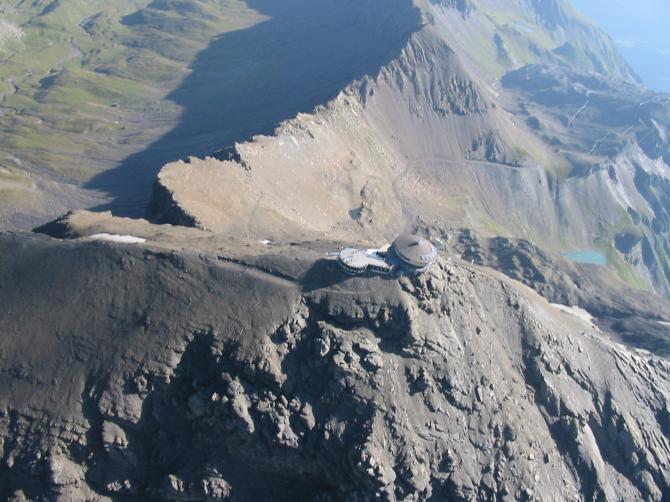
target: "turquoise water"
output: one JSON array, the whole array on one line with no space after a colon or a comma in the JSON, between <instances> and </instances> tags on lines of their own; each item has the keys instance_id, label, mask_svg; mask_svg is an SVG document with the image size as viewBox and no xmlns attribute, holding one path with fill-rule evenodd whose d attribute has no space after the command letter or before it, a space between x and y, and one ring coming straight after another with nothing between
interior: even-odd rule
<instances>
[{"instance_id":1,"label":"turquoise water","mask_svg":"<svg viewBox=\"0 0 670 502\"><path fill-rule=\"evenodd\" d=\"M582 251L572 252L566 253L562 253L562 255L571 260L578 263L591 264L603 266L606 266L608 262L606 255L602 252L590 250L586 250Z\"/></svg>"}]
</instances>

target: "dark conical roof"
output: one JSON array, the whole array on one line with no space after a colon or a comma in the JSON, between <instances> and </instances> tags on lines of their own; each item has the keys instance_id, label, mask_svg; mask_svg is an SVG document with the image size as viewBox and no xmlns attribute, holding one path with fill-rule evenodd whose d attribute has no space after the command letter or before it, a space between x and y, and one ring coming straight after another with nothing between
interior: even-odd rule
<instances>
[{"instance_id":1,"label":"dark conical roof","mask_svg":"<svg viewBox=\"0 0 670 502\"><path fill-rule=\"evenodd\" d=\"M398 257L404 262L412 267L421 268L428 266L437 258L437 250L431 242L419 236L410 234L405 234L398 237L393 244L394 249Z\"/></svg>"}]
</instances>

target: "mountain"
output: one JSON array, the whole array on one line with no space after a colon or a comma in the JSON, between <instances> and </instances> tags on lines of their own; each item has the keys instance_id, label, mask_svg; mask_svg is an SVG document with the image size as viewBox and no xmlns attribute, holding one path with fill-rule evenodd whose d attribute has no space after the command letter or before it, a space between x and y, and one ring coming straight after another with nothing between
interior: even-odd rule
<instances>
[{"instance_id":1,"label":"mountain","mask_svg":"<svg viewBox=\"0 0 670 502\"><path fill-rule=\"evenodd\" d=\"M665 24L670 16L670 6L660 0L645 0L633 3L621 0L614 2L607 2L600 0L573 0L575 7L599 24L614 38L617 48L640 76L646 85L655 90L666 92L670 91L670 74L667 70L670 44L670 39L665 28Z\"/></svg>"},{"instance_id":2,"label":"mountain","mask_svg":"<svg viewBox=\"0 0 670 502\"><path fill-rule=\"evenodd\" d=\"M569 5L561 2L513 3L507 18L489 2L442 3L424 3L420 21L396 32L403 50L375 73L353 82L323 107L283 122L273 132L223 148L224 157L187 159L166 166L160 173L148 216L158 222L189 222L212 230L270 238L305 233L390 237L419 217L432 225L447 228L471 227L492 235L528 238L554 251L598 250L630 285L669 293L665 197L649 184L660 187L667 174L667 99L641 87L606 35L574 14Z\"/></svg>"},{"instance_id":3,"label":"mountain","mask_svg":"<svg viewBox=\"0 0 670 502\"><path fill-rule=\"evenodd\" d=\"M650 173L665 142L665 118L642 111L643 131L634 112L612 134L606 117L596 138L591 126L572 131L586 115L573 116L593 90L577 90L572 96L547 100L550 115L571 107L560 125L548 125L517 107L526 97L502 85L507 74L535 64L604 78L622 94L614 109L630 106L629 88L648 107L664 107L664 99L636 86L637 79L606 35L562 1L456 2L391 2L380 18L376 1L328 7L293 0L279 8L266 1L220 3L194 1L118 4L111 10L95 3L19 4L3 14L24 36L9 43L3 79L13 85L2 103L5 128L1 213L5 228L31 228L71 209L93 207L131 217L147 215L156 221L191 222L208 216L191 214L170 219L175 207L169 194L180 191L160 181L152 201L151 188L161 166L170 160L212 156L236 160L235 143L255 149L254 135L277 136L298 144L295 152L276 143L294 170L319 158L330 163L294 180L280 168L253 180L259 166L243 175L254 186L243 194L216 193L202 177L211 196L203 210L241 220L219 201L240 199L235 204L250 211L263 196L265 182L277 175L290 192L296 183L310 184L301 207L287 207L301 232L308 228L360 227L354 219L364 205L377 205L377 212L402 227L419 214L449 227L471 226L488 233L528 238L558 252L597 248L630 284L668 294L667 239L658 233L665 211L644 188L620 186L602 177L609 164L629 164L638 160L634 147L625 157L603 148L607 142L621 146L629 141L621 132L637 129L637 138L644 138L643 172ZM411 207L417 197L401 205L403 183L431 185L429 207ZM323 146L299 133L315 117L330 121L323 131L334 138ZM324 224L311 222L315 200L329 201ZM338 179L339 192L326 183L322 194L315 191L323 176ZM57 37L67 41L69 52L47 50ZM188 191L176 198L199 198L198 183L188 183ZM639 245L633 251L615 244L628 235ZM236 169L220 186L240 187ZM597 209L582 193L604 193ZM512 196L519 182L530 196L521 201ZM556 135L537 130L542 127L559 128L568 124L568 131ZM381 221L386 237L397 229ZM271 213L267 227L279 229ZM166 167L159 179L174 178ZM273 211L285 202L271 200ZM284 196L272 188L270 199ZM578 151L565 147L579 142Z\"/></svg>"},{"instance_id":4,"label":"mountain","mask_svg":"<svg viewBox=\"0 0 670 502\"><path fill-rule=\"evenodd\" d=\"M111 6L96 2L19 2L1 13L7 92L0 121L7 132L0 143L7 153L1 206L5 231L0 235L0 497L9 500L653 500L670 499L670 295L668 96L646 89L618 53L611 39L562 0L284 0L128 0ZM343 247L378 248L410 230L438 244L439 256L430 271L413 277L348 277L332 255ZM79 49L69 60L58 63L63 44L48 45L57 35ZM45 116L68 122L88 117L86 134Z\"/></svg>"},{"instance_id":5,"label":"mountain","mask_svg":"<svg viewBox=\"0 0 670 502\"><path fill-rule=\"evenodd\" d=\"M0 239L2 320L2 462L0 493L8 500L362 500L378 497L389 500L545 499L554 496L557 485L571 499L660 499L668 496L670 363L666 359L616 343L580 310L552 304L518 282L448 255L426 276L396 280L345 278L336 263L322 258L337 242L266 245L192 230L108 220L150 240L138 247L75 238L91 230L84 215L64 226L74 241L7 234ZM669 305L654 305L664 322L670 320Z\"/></svg>"}]
</instances>

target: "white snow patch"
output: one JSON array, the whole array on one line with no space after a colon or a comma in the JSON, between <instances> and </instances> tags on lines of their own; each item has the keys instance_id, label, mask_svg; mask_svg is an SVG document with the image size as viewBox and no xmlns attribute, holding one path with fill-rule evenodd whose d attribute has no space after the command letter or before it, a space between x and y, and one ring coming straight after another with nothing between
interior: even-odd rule
<instances>
[{"instance_id":1,"label":"white snow patch","mask_svg":"<svg viewBox=\"0 0 670 502\"><path fill-rule=\"evenodd\" d=\"M146 239L129 235L119 235L103 233L91 235L89 238L93 240L97 240L113 242L131 244L145 243Z\"/></svg>"},{"instance_id":2,"label":"white snow patch","mask_svg":"<svg viewBox=\"0 0 670 502\"><path fill-rule=\"evenodd\" d=\"M4 20L0 19L0 49L4 42L16 39L16 40L21 39L24 35L23 31L17 26Z\"/></svg>"},{"instance_id":3,"label":"white snow patch","mask_svg":"<svg viewBox=\"0 0 670 502\"><path fill-rule=\"evenodd\" d=\"M258 241L259 243L267 246L267 245L271 244L271 241L266 239L267 240L260 240Z\"/></svg>"},{"instance_id":4,"label":"white snow patch","mask_svg":"<svg viewBox=\"0 0 670 502\"><path fill-rule=\"evenodd\" d=\"M658 321L659 324L664 326L666 327L670 327L670 322L662 321Z\"/></svg>"},{"instance_id":5,"label":"white snow patch","mask_svg":"<svg viewBox=\"0 0 670 502\"><path fill-rule=\"evenodd\" d=\"M595 326L593 321L593 317L588 311L577 306L568 306L560 304L552 303L550 305L562 311L573 315L583 320L593 326Z\"/></svg>"},{"instance_id":6,"label":"white snow patch","mask_svg":"<svg viewBox=\"0 0 670 502\"><path fill-rule=\"evenodd\" d=\"M607 175L605 182L614 198L624 209L629 208L634 208L635 206L631 201L626 192L625 186L619 181L615 182Z\"/></svg>"}]
</instances>

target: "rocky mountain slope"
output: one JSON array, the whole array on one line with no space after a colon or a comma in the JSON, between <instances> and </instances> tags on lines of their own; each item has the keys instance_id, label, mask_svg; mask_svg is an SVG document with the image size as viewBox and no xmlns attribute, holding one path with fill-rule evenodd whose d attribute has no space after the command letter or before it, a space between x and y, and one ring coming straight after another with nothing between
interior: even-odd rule
<instances>
[{"instance_id":1,"label":"rocky mountain slope","mask_svg":"<svg viewBox=\"0 0 670 502\"><path fill-rule=\"evenodd\" d=\"M665 359L615 343L607 334L564 307L554 306L521 284L457 259L443 258L427 276L402 280L346 279L333 263L318 257L337 243L318 242L270 247L204 235L209 251L176 249L170 243L181 230L164 227L161 238L138 247L7 234L0 239L2 311L2 460L0 494L9 500L250 500L269 497L276 500L367 500L378 496L387 500L486 500L633 499L660 500L669 495L670 430L670 365ZM226 253L211 252L219 244Z\"/></svg>"},{"instance_id":2,"label":"rocky mountain slope","mask_svg":"<svg viewBox=\"0 0 670 502\"><path fill-rule=\"evenodd\" d=\"M464 0L460 1L428 0L435 8L430 11L430 17L447 28L443 33L452 48L483 78L500 77L512 69L529 64L558 64L581 70L603 74L618 79L638 81L637 77L620 55L609 37L598 27L580 15L569 2L562 0L512 0L501 3L494 0Z\"/></svg>"},{"instance_id":3,"label":"rocky mountain slope","mask_svg":"<svg viewBox=\"0 0 670 502\"><path fill-rule=\"evenodd\" d=\"M0 126L4 134L0 141L0 227L27 229L54 218L71 209L96 207L135 217L143 217L157 171L167 162L192 155L206 155L262 132L270 132L280 122L330 100L350 82L376 70L398 52L418 17L410 2L390 1L387 16L379 13L379 1L343 2L336 6L293 0L279 4L268 0L119 1L115 2L73 0L69 2L14 2L0 12L0 20L24 35L0 49Z\"/></svg>"},{"instance_id":4,"label":"rocky mountain slope","mask_svg":"<svg viewBox=\"0 0 670 502\"><path fill-rule=\"evenodd\" d=\"M668 294L668 97L643 90L605 35L560 0L439 0L247 1L159 1L123 3L123 13L104 11L95 1L68 4L92 10L81 25L81 12L62 2L19 2L11 12L39 9L29 23L12 20L29 38L31 22L48 31L54 20L115 41L88 55L105 85L93 89L84 111L92 113L117 77L140 83L140 116L147 112L146 96L158 99L157 114L176 104L156 133L141 137L120 163L91 168L95 174L51 176L57 188L78 179L86 184L72 187L73 199L104 190L101 204L117 213L76 211L26 232L0 232L0 498L13 501L126 500L640 500L670 500L670 302L644 288ZM440 246L439 260L428 273L415 277L346 277L330 254L344 246L378 247L405 230L420 232ZM574 264L559 252L597 250L608 258L608 267ZM68 96L70 64L53 72L53 96ZM158 52L162 78L140 71ZM105 110L119 114L127 105L110 103ZM117 42L129 57L119 66ZM136 218L146 202L149 221ZM30 171L17 163L12 177ZM39 213L20 212L26 223Z\"/></svg>"},{"instance_id":5,"label":"rocky mountain slope","mask_svg":"<svg viewBox=\"0 0 670 502\"><path fill-rule=\"evenodd\" d=\"M667 294L669 277L666 180L670 174L670 146L667 141L670 121L670 102L667 96L645 90L633 85L556 67L529 66L511 73L502 82L518 100L518 111L546 142L563 151L570 160L572 167L565 184L569 193L560 185L556 186L558 200L569 196L571 206L577 205L587 217L582 219L583 232L604 241L610 256L622 257L644 282L653 284L659 291ZM576 231L580 226L572 214L568 222Z\"/></svg>"},{"instance_id":6,"label":"rocky mountain slope","mask_svg":"<svg viewBox=\"0 0 670 502\"><path fill-rule=\"evenodd\" d=\"M491 234L527 238L549 249L565 251L595 248L606 255L612 267L631 285L668 294L666 238L662 230L667 210L661 188L667 176L666 98L642 89L605 35L581 19L561 2L509 2L515 8L505 17L488 2L418 3L423 19L398 56L375 73L351 84L326 106L283 123L271 134L229 147L224 158L191 159L167 165L159 175L149 215L156 222L183 222L222 232L267 237L300 233L389 237L418 218L444 228L467 226ZM481 35L505 42L507 57L488 55L476 42ZM530 55L512 49L520 44L532 48ZM512 31L517 34L515 45L508 39Z\"/></svg>"},{"instance_id":7,"label":"rocky mountain slope","mask_svg":"<svg viewBox=\"0 0 670 502\"><path fill-rule=\"evenodd\" d=\"M667 116L664 97L644 91L607 36L563 1L510 0L504 4L487 1L393 1L380 10L375 0L329 6L294 0L279 8L267 1L221 2L190 1L120 4L111 11L95 3L19 4L4 11L6 33L23 34L8 38L3 113L7 133L2 173L4 228L30 227L73 208L94 206L127 216L142 216L148 203L152 220L197 224L222 231L272 234L336 232L341 236L356 234L387 237L418 216L444 227L472 226L480 231L530 239L553 250L597 249L629 284L666 294L670 291L664 197L645 185L663 186ZM556 77L555 92L539 94L518 79L530 77L539 86L541 71ZM198 156L189 167L163 168L152 201L151 190L157 170L167 161ZM72 47L71 53L51 52L45 34L57 35ZM604 173L619 171L616 181Z\"/></svg>"}]
</instances>

